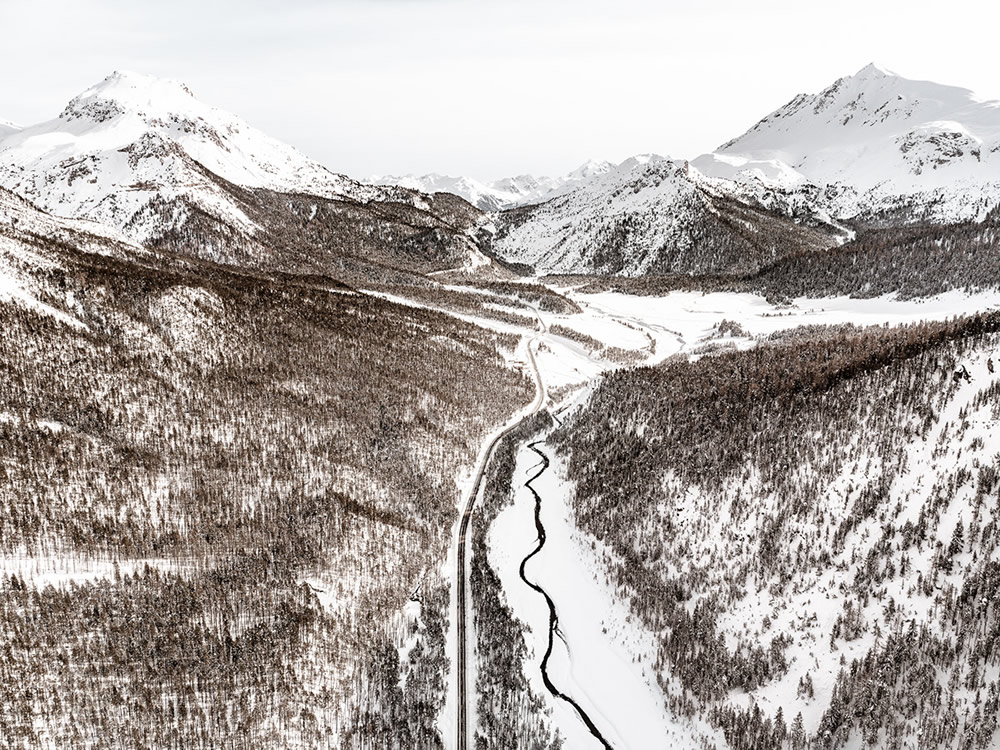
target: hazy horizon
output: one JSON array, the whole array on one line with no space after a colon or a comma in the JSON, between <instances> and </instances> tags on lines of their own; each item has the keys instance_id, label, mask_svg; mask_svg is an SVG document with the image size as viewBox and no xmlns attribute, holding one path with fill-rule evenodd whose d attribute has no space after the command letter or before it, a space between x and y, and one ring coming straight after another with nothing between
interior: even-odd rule
<instances>
[{"instance_id":1,"label":"hazy horizon","mask_svg":"<svg viewBox=\"0 0 1000 750\"><path fill-rule=\"evenodd\" d=\"M986 97L1000 96L1000 86L991 71L988 19L979 13L974 24L958 5L945 17L929 4L875 6L847 0L816 29L816 9L784 1L747 8L731 0L686 9L628 0L609 8L600 2L530 4L522 0L493 5L446 0L352 0L197 4L183 0L163 10L112 0L10 5L3 10L7 27L19 30L0 52L4 69L23 71L0 82L0 117L26 126L55 117L69 99L118 69L185 81L202 101L234 113L336 171L362 178L377 174L436 173L489 180L517 174L562 175L590 159L618 162L633 154L650 152L691 159L738 135L798 93L812 93L874 61L908 77L967 87Z\"/></svg>"}]
</instances>

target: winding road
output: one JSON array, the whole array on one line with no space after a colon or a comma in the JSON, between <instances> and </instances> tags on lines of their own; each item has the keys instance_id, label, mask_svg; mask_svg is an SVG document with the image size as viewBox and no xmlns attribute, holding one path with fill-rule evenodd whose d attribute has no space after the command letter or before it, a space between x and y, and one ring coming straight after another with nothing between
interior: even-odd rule
<instances>
[{"instance_id":1,"label":"winding road","mask_svg":"<svg viewBox=\"0 0 1000 750\"><path fill-rule=\"evenodd\" d=\"M532 345L539 342L548 329L538 310L533 308L539 324L539 333L528 342L527 352L536 382L536 396L534 402L522 418L507 427L493 438L489 444L477 469L459 524L456 559L457 647L456 661L458 678L457 739L455 746L456 750L467 750L470 746L469 707L469 691L467 561L467 538L472 514L481 489L487 466L498 444L527 418L542 410L546 399L546 390ZM549 466L549 459L538 447L539 441L528 445L541 459L540 469L524 484L535 499L534 520L538 543L520 564L519 575L525 584L545 598L549 613L549 626L547 647L541 663L541 674L544 685L551 694L571 706L594 738L607 750L614 750L589 716L573 698L559 690L550 679L547 668L555 636L561 637L559 622L554 602L545 590L525 576L525 568L529 560L541 551L545 544L546 534L540 518L541 498L531 485ZM655 338L643 331L650 343L650 355L655 351Z\"/></svg>"},{"instance_id":2,"label":"winding road","mask_svg":"<svg viewBox=\"0 0 1000 750\"><path fill-rule=\"evenodd\" d=\"M457 671L458 675L457 750L468 750L469 744L468 709L468 675L469 669L467 653L467 578L466 554L468 530L475 503L479 495L486 468L498 443L519 425L520 421L510 425L496 436L489 445L477 470L474 481L461 518L458 536L456 562L457 593L456 597L457 605ZM525 418L538 413L543 407L546 395L544 386L531 344L538 340L536 336L527 346L529 358L536 381L536 398ZM541 333L547 329L539 316Z\"/></svg>"}]
</instances>

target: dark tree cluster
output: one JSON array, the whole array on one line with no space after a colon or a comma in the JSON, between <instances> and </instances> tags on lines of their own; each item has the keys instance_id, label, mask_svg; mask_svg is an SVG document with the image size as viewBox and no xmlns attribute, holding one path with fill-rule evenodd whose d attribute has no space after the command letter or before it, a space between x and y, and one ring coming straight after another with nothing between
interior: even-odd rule
<instances>
[{"instance_id":1,"label":"dark tree cluster","mask_svg":"<svg viewBox=\"0 0 1000 750\"><path fill-rule=\"evenodd\" d=\"M972 291L997 288L1000 283L1000 212L994 210L985 221L948 225L900 226L864 231L851 243L816 252L800 252L777 261L740 285L750 291L758 291L772 297L792 298L802 296L817 297L843 295L858 297L874 297L894 293L903 298L926 297L952 290Z\"/></svg>"},{"instance_id":2,"label":"dark tree cluster","mask_svg":"<svg viewBox=\"0 0 1000 750\"><path fill-rule=\"evenodd\" d=\"M557 750L563 745L557 733L553 734L541 698L532 690L525 677L523 666L528 655L523 633L526 626L516 618L506 602L501 583L488 561L488 531L498 513L512 501L516 455L520 444L552 424L547 411L526 420L500 442L491 458L479 508L474 512L470 582L476 637L476 661L478 673L476 682L477 712L476 750Z\"/></svg>"},{"instance_id":3,"label":"dark tree cluster","mask_svg":"<svg viewBox=\"0 0 1000 750\"><path fill-rule=\"evenodd\" d=\"M995 209L984 221L944 225L894 225L860 230L856 238L842 245L822 248L792 244L788 252L779 253L752 269L737 270L720 265L707 264L692 273L672 268L653 270L648 275L637 278L554 276L551 280L563 283L580 283L583 291L618 291L636 294L659 295L678 290L710 292L725 291L758 293L778 302L804 297L848 296L866 298L895 294L902 298L926 297L953 290L974 291L996 289L1000 284L1000 213Z\"/></svg>"},{"instance_id":4,"label":"dark tree cluster","mask_svg":"<svg viewBox=\"0 0 1000 750\"><path fill-rule=\"evenodd\" d=\"M0 685L0 747L184 748L261 747L440 748L436 721L444 695L448 589L440 574L459 500L454 474L472 463L484 437L533 396L531 380L503 364L518 340L462 323L452 316L363 296L326 277L235 270L163 255L127 259L119 247L95 256L47 237L17 237L39 260L23 271L48 311L0 300Z\"/></svg>"},{"instance_id":5,"label":"dark tree cluster","mask_svg":"<svg viewBox=\"0 0 1000 750\"><path fill-rule=\"evenodd\" d=\"M541 284L521 282L476 280L475 287L503 297L511 298L536 307L541 311L564 315L570 315L581 312L579 305L567 297Z\"/></svg>"},{"instance_id":6,"label":"dark tree cluster","mask_svg":"<svg viewBox=\"0 0 1000 750\"><path fill-rule=\"evenodd\" d=\"M606 375L587 405L549 438L565 457L576 487L573 503L577 523L611 550L604 558L610 584L660 642L656 665L668 707L680 715L709 717L734 748L840 748L852 738L867 747L992 747L998 741L995 714L1000 645L996 551L1000 542L1000 456L984 451L984 439L1000 421L1000 385L989 366L1000 342L1000 316L993 314L892 328L804 329L752 348ZM748 708L735 708L728 696L797 678L799 707L820 700L821 721L769 713L756 701ZM839 671L833 691L815 688L811 670L819 653ZM769 602L766 616L742 620L731 613L756 601ZM816 600L838 604L837 616L821 621L816 618Z\"/></svg>"}]
</instances>

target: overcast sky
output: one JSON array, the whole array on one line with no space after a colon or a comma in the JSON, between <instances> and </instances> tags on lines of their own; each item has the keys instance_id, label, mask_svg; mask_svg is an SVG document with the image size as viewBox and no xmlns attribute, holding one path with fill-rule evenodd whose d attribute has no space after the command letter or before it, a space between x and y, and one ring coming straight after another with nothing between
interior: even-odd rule
<instances>
[{"instance_id":1,"label":"overcast sky","mask_svg":"<svg viewBox=\"0 0 1000 750\"><path fill-rule=\"evenodd\" d=\"M1000 98L1000 70L995 61L996 12L987 4L845 0L827 5L791 0L592 1L496 0L179 0L158 4L128 0L0 0L0 117L26 125L56 116L69 99L118 68L182 80L205 102L233 112L335 170L361 178L372 174L441 172L489 179L517 173L562 174L590 158L618 161L644 151L691 159L738 134L800 92L812 93L874 61L905 76L964 86L992 98Z\"/></svg>"}]
</instances>

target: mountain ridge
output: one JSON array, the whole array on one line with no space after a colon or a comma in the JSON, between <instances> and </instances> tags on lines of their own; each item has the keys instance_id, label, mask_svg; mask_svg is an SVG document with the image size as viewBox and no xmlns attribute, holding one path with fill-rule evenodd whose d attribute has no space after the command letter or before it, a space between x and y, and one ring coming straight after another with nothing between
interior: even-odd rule
<instances>
[{"instance_id":1,"label":"mountain ridge","mask_svg":"<svg viewBox=\"0 0 1000 750\"><path fill-rule=\"evenodd\" d=\"M633 276L681 274L751 273L797 248L822 249L837 244L841 237L839 228L824 223L800 224L780 214L762 210L692 178L689 162L648 155L631 158L607 173L585 181L541 203L524 205L497 215L493 251L505 260L525 264L540 274L587 274Z\"/></svg>"},{"instance_id":2,"label":"mountain ridge","mask_svg":"<svg viewBox=\"0 0 1000 750\"><path fill-rule=\"evenodd\" d=\"M404 187L426 193L451 192L463 198L481 210L489 212L504 210L520 205L547 200L588 179L608 172L618 166L610 162L590 159L562 177L535 176L528 174L506 177L486 182L465 176L453 176L431 173L418 176L411 174L396 176L392 175L374 176L366 180L368 184Z\"/></svg>"},{"instance_id":3,"label":"mountain ridge","mask_svg":"<svg viewBox=\"0 0 1000 750\"><path fill-rule=\"evenodd\" d=\"M906 78L872 62L851 76L842 77L816 94L800 94L759 121L743 134L692 161L692 166L708 180L731 182L737 194L763 201L774 198L773 194L815 192L815 208L836 218L865 220L883 213L900 212L909 220L928 220L941 223L982 219L1000 200L1000 103L982 98L968 89Z\"/></svg>"},{"instance_id":4,"label":"mountain ridge","mask_svg":"<svg viewBox=\"0 0 1000 750\"><path fill-rule=\"evenodd\" d=\"M199 102L183 83L126 72L116 72L72 99L55 119L8 133L0 139L0 183L56 214L97 219L123 227L152 195L195 195L199 202L220 212L228 208L191 162L196 162L226 180L247 187L259 187L284 192L306 192L326 197L344 196L369 197L375 192L341 175L337 175L230 114Z\"/></svg>"},{"instance_id":5,"label":"mountain ridge","mask_svg":"<svg viewBox=\"0 0 1000 750\"><path fill-rule=\"evenodd\" d=\"M292 208L303 195L339 204L327 217L340 228L318 233L308 252L290 247L296 265L281 270L325 272L323 243L340 236L344 247L375 249L361 239L386 215L410 214L392 241L421 234L420 250L402 249L401 266L408 269L422 252L418 273L468 265L478 246L502 261L526 265L542 273L594 273L631 276L666 273L747 273L802 248L825 249L853 237L857 230L923 222L946 224L984 220L1000 199L1000 103L975 96L967 89L908 79L873 63L813 94L800 94L715 151L665 170L666 157L643 153L616 164L592 160L558 178L519 175L489 182L437 175L374 178L366 184L333 172L228 113L199 102L183 83L119 71L73 98L54 121L0 133L0 183L56 215L96 220L125 233L133 240L229 263L268 263L274 244L288 246L288 221L311 223L318 203ZM753 234L766 225L769 239L759 243ZM345 221L356 225L347 235L340 231ZM780 236L793 245L767 245ZM438 197L448 193L473 205Z\"/></svg>"},{"instance_id":6,"label":"mountain ridge","mask_svg":"<svg viewBox=\"0 0 1000 750\"><path fill-rule=\"evenodd\" d=\"M294 273L337 273L358 279L441 270L467 263L475 254L477 218L459 199L429 197L403 188L365 185L333 172L227 112L200 102L183 83L118 71L72 99L57 118L0 136L0 184L53 215L97 221L128 236L133 242L215 262Z\"/></svg>"},{"instance_id":7,"label":"mountain ridge","mask_svg":"<svg viewBox=\"0 0 1000 750\"><path fill-rule=\"evenodd\" d=\"M852 75L843 76L815 94L799 94L714 151L690 159L692 181L745 202L793 217L809 216L814 221L838 224L847 221L858 223L917 222L948 223L983 220L1000 199L1000 102L980 96L968 89L905 77L872 61ZM542 203L579 188L626 163L589 162L603 166L589 175L575 172L561 178L537 178L529 175L486 183L462 177L382 178L381 182L428 190L449 187L484 211L503 211L527 204Z\"/></svg>"}]
</instances>

